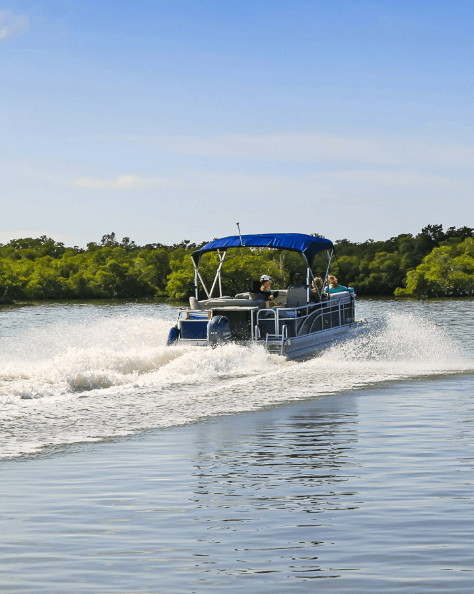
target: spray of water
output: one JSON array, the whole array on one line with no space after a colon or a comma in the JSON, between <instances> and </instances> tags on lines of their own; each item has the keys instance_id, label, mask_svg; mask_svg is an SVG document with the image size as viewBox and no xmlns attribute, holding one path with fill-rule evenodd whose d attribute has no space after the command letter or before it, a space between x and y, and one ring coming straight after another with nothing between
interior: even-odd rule
<instances>
[{"instance_id":1,"label":"spray of water","mask_svg":"<svg viewBox=\"0 0 474 594\"><path fill-rule=\"evenodd\" d=\"M120 316L74 324L63 322L40 329L28 329L0 343L0 407L3 429L0 439L0 457L37 452L43 448L61 444L103 439L149 429L198 421L208 416L253 410L283 402L343 392L383 382L438 374L472 372L474 368L473 360L463 354L456 344L432 323L412 315L394 313L367 328L363 334L334 345L320 355L303 362L290 362L266 352L263 347L231 344L215 349L196 347L164 347L171 321L141 316Z\"/></svg>"},{"instance_id":2,"label":"spray of water","mask_svg":"<svg viewBox=\"0 0 474 594\"><path fill-rule=\"evenodd\" d=\"M452 364L457 365L463 357L459 348L454 341L430 321L411 314L390 313L384 318L370 322L365 332L361 332L356 338L337 344L329 353L332 358L347 361L376 361L390 363L402 362L419 364L423 367L447 366L449 368Z\"/></svg>"}]
</instances>

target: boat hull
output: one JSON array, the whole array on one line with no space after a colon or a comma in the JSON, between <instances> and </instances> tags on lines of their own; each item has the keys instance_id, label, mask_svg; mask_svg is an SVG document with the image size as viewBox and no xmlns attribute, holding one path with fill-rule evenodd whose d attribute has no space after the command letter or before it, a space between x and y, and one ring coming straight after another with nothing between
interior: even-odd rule
<instances>
[{"instance_id":1,"label":"boat hull","mask_svg":"<svg viewBox=\"0 0 474 594\"><path fill-rule=\"evenodd\" d=\"M335 342L353 337L359 332L364 329L365 321L360 320L348 325L321 331L311 334L292 338L285 341L278 341L270 342L266 344L262 341L270 352L282 355L288 359L300 359L309 357L320 351L332 346Z\"/></svg>"}]
</instances>

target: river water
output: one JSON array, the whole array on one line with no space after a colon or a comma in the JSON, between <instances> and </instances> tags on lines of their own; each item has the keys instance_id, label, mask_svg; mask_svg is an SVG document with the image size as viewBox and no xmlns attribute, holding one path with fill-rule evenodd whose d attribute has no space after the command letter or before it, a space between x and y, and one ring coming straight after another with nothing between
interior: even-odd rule
<instances>
[{"instance_id":1,"label":"river water","mask_svg":"<svg viewBox=\"0 0 474 594\"><path fill-rule=\"evenodd\" d=\"M163 346L177 309L168 305L48 305L0 311L0 524L4 536L0 545L0 589L14 592L220 592L225 588L233 592L355 592L471 592L474 586L474 514L472 494L474 482L474 300L432 301L359 300L357 315L370 321L368 333L336 345L306 362L289 362L258 347L225 346L215 349Z\"/></svg>"}]
</instances>

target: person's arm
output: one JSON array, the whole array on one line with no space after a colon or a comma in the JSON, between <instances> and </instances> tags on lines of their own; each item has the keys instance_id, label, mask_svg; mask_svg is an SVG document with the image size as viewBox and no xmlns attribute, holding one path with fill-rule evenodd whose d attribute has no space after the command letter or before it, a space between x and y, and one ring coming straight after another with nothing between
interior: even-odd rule
<instances>
[{"instance_id":1,"label":"person's arm","mask_svg":"<svg viewBox=\"0 0 474 594\"><path fill-rule=\"evenodd\" d=\"M321 291L323 287L323 282L321 278L319 277L315 277L313 283L312 281L313 289L312 287L312 292L317 292L317 288L318 289Z\"/></svg>"},{"instance_id":2,"label":"person's arm","mask_svg":"<svg viewBox=\"0 0 474 594\"><path fill-rule=\"evenodd\" d=\"M324 290L323 283L323 279L319 277L315 277L313 283L312 281L312 285L311 292L319 299L323 294Z\"/></svg>"}]
</instances>

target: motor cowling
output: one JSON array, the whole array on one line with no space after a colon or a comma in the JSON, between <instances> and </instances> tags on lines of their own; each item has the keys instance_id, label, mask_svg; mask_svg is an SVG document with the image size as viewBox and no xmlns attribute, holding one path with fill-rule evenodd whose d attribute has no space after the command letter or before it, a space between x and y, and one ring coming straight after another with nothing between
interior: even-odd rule
<instances>
[{"instance_id":1,"label":"motor cowling","mask_svg":"<svg viewBox=\"0 0 474 594\"><path fill-rule=\"evenodd\" d=\"M178 341L180 335L179 330L177 326L175 326L171 328L169 333L167 342L167 346L171 346L173 344Z\"/></svg>"},{"instance_id":2,"label":"motor cowling","mask_svg":"<svg viewBox=\"0 0 474 594\"><path fill-rule=\"evenodd\" d=\"M219 315L211 318L208 324L208 344L214 347L220 344L230 341L232 338L232 332L230 322L228 318L224 316Z\"/></svg>"}]
</instances>

